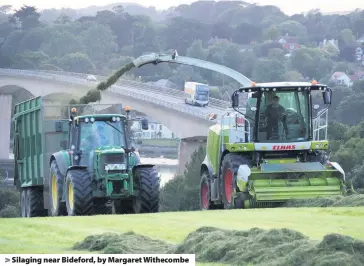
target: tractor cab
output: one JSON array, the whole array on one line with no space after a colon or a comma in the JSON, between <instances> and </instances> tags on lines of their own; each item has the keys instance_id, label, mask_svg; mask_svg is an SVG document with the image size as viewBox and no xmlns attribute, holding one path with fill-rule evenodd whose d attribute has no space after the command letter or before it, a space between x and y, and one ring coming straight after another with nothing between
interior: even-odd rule
<instances>
[{"instance_id":1,"label":"tractor cab","mask_svg":"<svg viewBox=\"0 0 364 266\"><path fill-rule=\"evenodd\" d=\"M69 142L69 149L72 154L72 165L86 166L91 174L96 174L105 175L110 174L125 173L141 160L134 151L131 140L130 119L129 115L130 109L127 105L125 109L127 115L117 114L92 114L77 116L77 112L76 108L72 108L70 119ZM148 129L148 121L142 121L142 129Z\"/></svg>"},{"instance_id":2,"label":"tractor cab","mask_svg":"<svg viewBox=\"0 0 364 266\"><path fill-rule=\"evenodd\" d=\"M315 140L327 140L327 109L331 102L331 90L325 85L321 85L314 81L312 83L304 82L293 82L261 83L259 84L253 83L251 87L238 89L232 96L232 106L235 111L242 114L241 109L245 109L244 112L245 119L250 122L249 127L245 129L252 137L252 141L256 143L303 143ZM317 93L322 93L321 99L327 107L318 112L320 105L312 105L312 98L317 99ZM239 106L239 93L249 93L249 97L245 107Z\"/></svg>"}]
</instances>

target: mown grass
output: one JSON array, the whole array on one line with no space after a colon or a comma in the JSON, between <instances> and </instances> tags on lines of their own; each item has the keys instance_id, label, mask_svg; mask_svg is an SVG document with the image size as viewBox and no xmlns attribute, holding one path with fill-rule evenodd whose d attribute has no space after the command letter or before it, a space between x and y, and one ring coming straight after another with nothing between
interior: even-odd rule
<instances>
[{"instance_id":1,"label":"mown grass","mask_svg":"<svg viewBox=\"0 0 364 266\"><path fill-rule=\"evenodd\" d=\"M71 253L82 253L86 251L76 251L71 249L74 244L81 241L87 236L109 232L125 233L131 231L141 235L166 241L172 244L182 243L189 233L201 227L208 226L216 227L225 229L246 230L256 227L263 229L284 228L296 230L313 239L320 240L326 235L332 233L337 233L351 236L358 239L364 239L364 231L362 224L364 217L364 207L340 207L336 208L288 208L217 211L206 211L133 215L117 215L82 217L51 217L24 219L20 218L1 218L0 223L0 253L4 254L27 253L46 253L50 254Z\"/></svg>"}]
</instances>

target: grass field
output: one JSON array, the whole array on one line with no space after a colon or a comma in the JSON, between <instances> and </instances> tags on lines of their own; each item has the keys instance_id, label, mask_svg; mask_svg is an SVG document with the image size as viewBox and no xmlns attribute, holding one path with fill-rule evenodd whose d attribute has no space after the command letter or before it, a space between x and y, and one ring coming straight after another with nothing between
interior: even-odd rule
<instances>
[{"instance_id":1,"label":"grass field","mask_svg":"<svg viewBox=\"0 0 364 266\"><path fill-rule=\"evenodd\" d=\"M364 207L340 207L336 208L285 208L219 211L167 213L140 215L118 215L83 217L61 217L53 218L49 217L25 219L21 218L5 219L0 219L0 254L33 253L87 253L83 251L76 252L70 249L75 243L81 241L88 235L110 232L122 232L133 231L139 234L174 243L181 243L190 232L203 226L212 226L227 229L247 230L254 227L265 229L280 228L286 228L296 230L315 240L321 240L324 235L331 233L337 233L351 236L355 238L364 240L364 230L362 224L364 217Z\"/></svg>"}]
</instances>

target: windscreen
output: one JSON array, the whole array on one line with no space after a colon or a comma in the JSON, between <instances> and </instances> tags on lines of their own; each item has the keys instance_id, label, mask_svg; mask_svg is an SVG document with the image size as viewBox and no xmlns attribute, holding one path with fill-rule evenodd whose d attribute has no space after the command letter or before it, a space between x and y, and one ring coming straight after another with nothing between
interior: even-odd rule
<instances>
[{"instance_id":1,"label":"windscreen","mask_svg":"<svg viewBox=\"0 0 364 266\"><path fill-rule=\"evenodd\" d=\"M307 141L309 136L308 132L309 132L310 121L309 116L309 99L307 91L300 91L291 89L293 91L271 92L264 92L260 99L259 122L257 123L258 127L258 139L262 142L292 142Z\"/></svg>"},{"instance_id":2,"label":"windscreen","mask_svg":"<svg viewBox=\"0 0 364 266\"><path fill-rule=\"evenodd\" d=\"M125 147L125 141L124 128L123 121L114 122L104 121L96 121L92 123L88 123L82 122L80 127L81 131L81 146L80 144L81 150L88 151L93 150L99 147L110 146L116 146Z\"/></svg>"},{"instance_id":3,"label":"windscreen","mask_svg":"<svg viewBox=\"0 0 364 266\"><path fill-rule=\"evenodd\" d=\"M201 85L196 85L196 99L199 100L203 101L207 101L209 96L209 89L208 85L203 85L199 84Z\"/></svg>"}]
</instances>

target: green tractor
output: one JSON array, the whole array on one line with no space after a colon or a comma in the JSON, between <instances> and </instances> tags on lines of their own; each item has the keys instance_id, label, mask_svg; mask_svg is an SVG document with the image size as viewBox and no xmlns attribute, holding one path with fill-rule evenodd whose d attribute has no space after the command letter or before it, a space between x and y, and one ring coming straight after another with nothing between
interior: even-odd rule
<instances>
[{"instance_id":1,"label":"green tractor","mask_svg":"<svg viewBox=\"0 0 364 266\"><path fill-rule=\"evenodd\" d=\"M55 115L50 115L53 106L44 106L41 96L19 104L15 107L14 126L16 137L14 141L15 167L16 172L14 181L21 193L21 209L23 217L50 216L75 216L99 214L106 214L154 213L159 211L160 179L156 170L153 165L141 164L139 154L132 146L131 131L130 127L134 120L130 116L130 107L125 107L126 114L122 114L121 107L119 112L105 114L84 112L87 114L78 115L75 107L68 107L69 119L54 119ZM140 123L143 130L148 129L148 121L144 118Z\"/></svg>"},{"instance_id":2,"label":"green tractor","mask_svg":"<svg viewBox=\"0 0 364 266\"><path fill-rule=\"evenodd\" d=\"M278 206L290 199L299 199L335 195L345 195L347 191L344 171L337 162L329 162L327 133L328 119L328 109L331 103L332 91L328 86L311 82L304 82L252 83L251 87L243 87L232 94L232 107L221 117L221 121L210 128L207 141L207 154L201 166L200 204L202 210L212 209L253 208L261 208ZM323 97L323 107L312 102ZM241 99L248 94L248 100L240 106Z\"/></svg>"}]
</instances>

